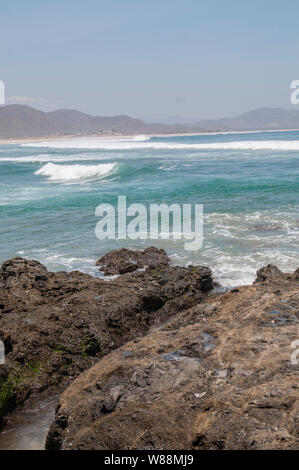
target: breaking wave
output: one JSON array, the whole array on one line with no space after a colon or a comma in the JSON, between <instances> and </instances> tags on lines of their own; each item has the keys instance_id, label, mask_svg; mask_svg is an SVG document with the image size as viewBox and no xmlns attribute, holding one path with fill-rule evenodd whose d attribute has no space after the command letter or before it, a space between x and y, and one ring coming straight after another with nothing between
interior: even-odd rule
<instances>
[{"instance_id":1,"label":"breaking wave","mask_svg":"<svg viewBox=\"0 0 299 470\"><path fill-rule=\"evenodd\" d=\"M77 164L73 165L59 165L51 163L48 163L34 173L36 175L40 175L47 176L50 181L63 182L68 183L81 182L94 181L102 179L116 172L118 165L117 163L108 164L88 165L81 165Z\"/></svg>"},{"instance_id":2,"label":"breaking wave","mask_svg":"<svg viewBox=\"0 0 299 470\"><path fill-rule=\"evenodd\" d=\"M299 141L240 141L227 142L207 143L184 143L164 142L153 140L149 137L143 136L140 136L129 139L113 139L95 138L73 139L71 138L62 140L38 142L22 144L23 147L51 148L60 149L91 149L114 150L146 149L163 150L182 150L186 149L205 150L262 150L285 151L299 151Z\"/></svg>"}]
</instances>

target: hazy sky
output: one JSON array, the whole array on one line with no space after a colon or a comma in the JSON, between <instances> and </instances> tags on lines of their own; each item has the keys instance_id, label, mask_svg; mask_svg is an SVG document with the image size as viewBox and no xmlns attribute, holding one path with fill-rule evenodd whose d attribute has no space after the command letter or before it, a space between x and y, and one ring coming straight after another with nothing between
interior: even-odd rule
<instances>
[{"instance_id":1,"label":"hazy sky","mask_svg":"<svg viewBox=\"0 0 299 470\"><path fill-rule=\"evenodd\" d=\"M41 109L75 108L85 112L102 115L129 114L136 117L149 116L157 117L178 116L205 118L221 117L235 114L262 106L290 107L290 81L299 78L299 0L205 0L25 0L0 0L0 79L5 81L9 102L26 103Z\"/></svg>"}]
</instances>

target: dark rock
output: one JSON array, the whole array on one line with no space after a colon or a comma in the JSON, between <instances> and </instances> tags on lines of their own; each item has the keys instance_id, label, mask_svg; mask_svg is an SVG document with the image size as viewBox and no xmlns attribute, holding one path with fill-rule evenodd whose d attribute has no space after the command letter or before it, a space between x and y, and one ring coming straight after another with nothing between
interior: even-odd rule
<instances>
[{"instance_id":1,"label":"dark rock","mask_svg":"<svg viewBox=\"0 0 299 470\"><path fill-rule=\"evenodd\" d=\"M165 250L154 247L150 247L142 251L139 251L126 249L114 250L101 257L96 263L105 274L106 275L111 275L122 274L135 271L142 268L157 266L168 266L169 260Z\"/></svg>"},{"instance_id":2,"label":"dark rock","mask_svg":"<svg viewBox=\"0 0 299 470\"><path fill-rule=\"evenodd\" d=\"M1 337L4 341L6 350L6 362L10 379L9 391L11 399L9 403L21 403L31 394L61 383L65 385L84 370L90 367L106 354L129 341L145 334L152 325L157 325L182 309L196 304L206 297L213 284L210 269L203 267L186 268L180 267L170 267L165 264L139 272L124 275L113 281L107 282L79 272L50 272L38 262L18 258L4 262L0 274L0 313ZM156 251L152 249L147 252L152 254Z\"/></svg>"},{"instance_id":3,"label":"dark rock","mask_svg":"<svg viewBox=\"0 0 299 470\"><path fill-rule=\"evenodd\" d=\"M13 347L10 334L9 331L1 330L0 328L0 339L4 344L5 352L5 356L13 350Z\"/></svg>"},{"instance_id":4,"label":"dark rock","mask_svg":"<svg viewBox=\"0 0 299 470\"><path fill-rule=\"evenodd\" d=\"M265 267L262 268L257 271L257 277L255 281L256 282L261 282L270 281L276 279L282 278L284 277L284 273L278 269L275 265L270 264Z\"/></svg>"},{"instance_id":5,"label":"dark rock","mask_svg":"<svg viewBox=\"0 0 299 470\"><path fill-rule=\"evenodd\" d=\"M293 274L294 279L299 279L299 268L297 268Z\"/></svg>"}]
</instances>

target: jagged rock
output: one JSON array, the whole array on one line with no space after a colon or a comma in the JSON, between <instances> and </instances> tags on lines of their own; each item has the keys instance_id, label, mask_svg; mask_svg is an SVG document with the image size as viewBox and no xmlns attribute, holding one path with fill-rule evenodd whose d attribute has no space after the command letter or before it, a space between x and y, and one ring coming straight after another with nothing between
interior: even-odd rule
<instances>
[{"instance_id":1,"label":"jagged rock","mask_svg":"<svg viewBox=\"0 0 299 470\"><path fill-rule=\"evenodd\" d=\"M299 305L299 282L290 274L273 281L255 283L251 286L243 286L221 295L211 295L198 306L194 306L180 312L139 340L132 341L106 356L97 364L77 378L63 394L56 411L56 417L47 437L47 449L104 449L123 450L147 449L299 449L298 365L291 363L291 342L298 337Z\"/></svg>"},{"instance_id":2,"label":"jagged rock","mask_svg":"<svg viewBox=\"0 0 299 470\"><path fill-rule=\"evenodd\" d=\"M270 264L265 267L262 268L257 271L257 277L255 281L256 282L261 282L270 281L276 279L283 278L285 274L274 265Z\"/></svg>"},{"instance_id":3,"label":"jagged rock","mask_svg":"<svg viewBox=\"0 0 299 470\"><path fill-rule=\"evenodd\" d=\"M142 268L157 266L167 266L169 263L169 259L165 250L154 247L149 247L142 251L139 251L127 249L114 250L108 253L99 259L96 264L100 266L100 270L104 272L105 275L111 275L122 274L135 271Z\"/></svg>"},{"instance_id":4,"label":"jagged rock","mask_svg":"<svg viewBox=\"0 0 299 470\"><path fill-rule=\"evenodd\" d=\"M293 275L294 279L299 279L299 268L297 268L294 273Z\"/></svg>"},{"instance_id":5,"label":"jagged rock","mask_svg":"<svg viewBox=\"0 0 299 470\"><path fill-rule=\"evenodd\" d=\"M0 327L5 337L9 390L5 397L13 406L23 401L32 393L40 393L52 385L68 383L84 370L90 367L102 357L128 341L144 335L152 325L157 325L182 309L196 304L206 297L213 284L211 272L207 267L191 267L187 268L162 266L131 274L124 275L113 281L107 282L79 272L50 272L38 262L19 258L15 258L4 263L0 272ZM0 393L0 417L1 413L1 397Z\"/></svg>"}]
</instances>

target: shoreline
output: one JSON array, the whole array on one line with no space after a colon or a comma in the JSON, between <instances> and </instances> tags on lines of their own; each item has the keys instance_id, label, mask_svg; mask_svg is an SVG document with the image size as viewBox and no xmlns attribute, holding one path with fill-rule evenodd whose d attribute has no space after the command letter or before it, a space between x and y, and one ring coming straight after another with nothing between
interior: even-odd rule
<instances>
[{"instance_id":1,"label":"shoreline","mask_svg":"<svg viewBox=\"0 0 299 470\"><path fill-rule=\"evenodd\" d=\"M140 135L148 137L168 137L191 136L199 136L239 134L250 134L270 132L280 133L287 132L298 132L299 129L261 129L263 130L229 131L222 131L200 132L165 133L145 134L147 133L125 134L120 133L102 134L72 134L60 135L62 134L30 137L14 138L0 138L0 145L10 145L27 143L69 139L75 139L90 138L114 139L116 140L124 138L133 138Z\"/></svg>"}]
</instances>

